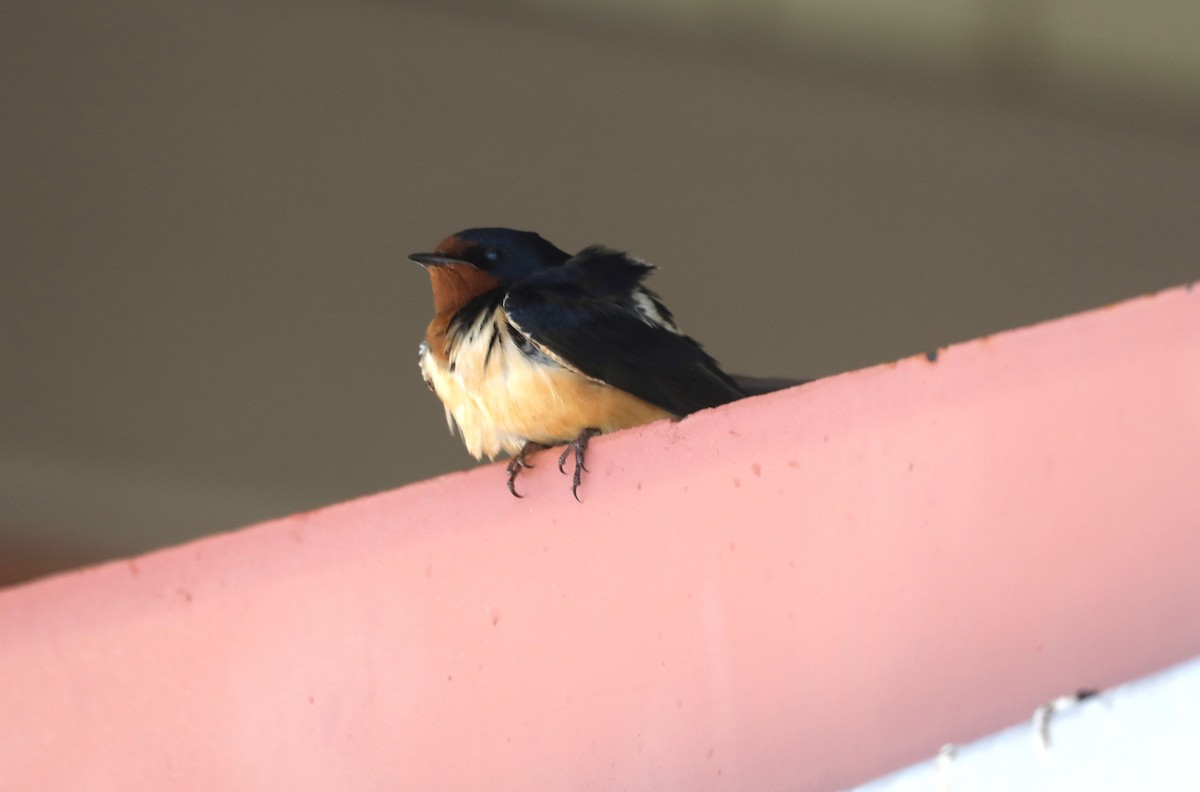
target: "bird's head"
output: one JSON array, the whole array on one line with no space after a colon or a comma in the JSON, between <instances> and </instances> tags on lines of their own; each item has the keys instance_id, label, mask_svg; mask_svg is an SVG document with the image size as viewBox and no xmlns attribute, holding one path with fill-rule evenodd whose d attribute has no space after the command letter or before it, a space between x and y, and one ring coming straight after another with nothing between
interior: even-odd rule
<instances>
[{"instance_id":1,"label":"bird's head","mask_svg":"<svg viewBox=\"0 0 1200 792\"><path fill-rule=\"evenodd\" d=\"M453 234L441 242L432 253L416 253L408 257L427 269L431 276L436 311L455 310L474 297L496 288L510 285L545 269L559 265L570 259L569 255L535 233L504 228L473 228Z\"/></svg>"}]
</instances>

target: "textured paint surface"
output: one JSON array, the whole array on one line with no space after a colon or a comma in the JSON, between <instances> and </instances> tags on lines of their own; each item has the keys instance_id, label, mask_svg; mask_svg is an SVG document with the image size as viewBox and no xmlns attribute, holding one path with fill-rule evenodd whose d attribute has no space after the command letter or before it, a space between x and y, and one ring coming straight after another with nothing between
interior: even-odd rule
<instances>
[{"instance_id":1,"label":"textured paint surface","mask_svg":"<svg viewBox=\"0 0 1200 792\"><path fill-rule=\"evenodd\" d=\"M546 451L521 479L524 501L509 497L500 464L0 592L0 759L7 788L28 790L95 789L823 789L865 780L1026 718L1039 703L1080 687L1107 687L1200 653L1200 342L1200 291L1181 288L1066 319L955 346L762 398L593 441L579 505Z\"/></svg>"}]
</instances>

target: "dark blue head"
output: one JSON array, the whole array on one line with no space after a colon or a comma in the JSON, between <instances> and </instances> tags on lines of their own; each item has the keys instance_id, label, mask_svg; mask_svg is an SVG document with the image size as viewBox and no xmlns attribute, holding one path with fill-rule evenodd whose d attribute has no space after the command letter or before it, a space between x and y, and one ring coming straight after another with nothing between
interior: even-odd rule
<instances>
[{"instance_id":1,"label":"dark blue head","mask_svg":"<svg viewBox=\"0 0 1200 792\"><path fill-rule=\"evenodd\" d=\"M438 266L459 263L466 263L492 276L503 284L511 284L545 269L560 265L569 259L569 255L535 233L504 228L474 228L459 232L442 241L432 253L412 254L410 258L425 266Z\"/></svg>"}]
</instances>

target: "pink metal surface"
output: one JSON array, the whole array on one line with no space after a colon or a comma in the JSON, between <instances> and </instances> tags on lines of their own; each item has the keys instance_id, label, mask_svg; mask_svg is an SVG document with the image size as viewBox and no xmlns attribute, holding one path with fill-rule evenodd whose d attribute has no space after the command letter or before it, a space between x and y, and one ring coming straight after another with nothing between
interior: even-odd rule
<instances>
[{"instance_id":1,"label":"pink metal surface","mask_svg":"<svg viewBox=\"0 0 1200 792\"><path fill-rule=\"evenodd\" d=\"M948 348L934 362L918 357L594 441L579 506L546 452L523 482L524 501L507 495L501 466L483 468L0 593L0 787L26 790L825 789L860 781L1028 717L1037 704L1064 692L1128 680L1200 652L1200 291L1182 288L1058 321Z\"/></svg>"}]
</instances>

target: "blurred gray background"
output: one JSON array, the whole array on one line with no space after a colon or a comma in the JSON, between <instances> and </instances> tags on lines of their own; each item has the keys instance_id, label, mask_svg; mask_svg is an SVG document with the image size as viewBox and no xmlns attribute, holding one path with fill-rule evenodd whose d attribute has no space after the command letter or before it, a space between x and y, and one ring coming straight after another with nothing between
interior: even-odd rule
<instances>
[{"instance_id":1,"label":"blurred gray background","mask_svg":"<svg viewBox=\"0 0 1200 792\"><path fill-rule=\"evenodd\" d=\"M495 224L537 230L567 250L602 241L660 264L653 281L684 326L734 372L817 377L899 358L951 342L1051 318L1200 277L1200 6L1192 0L987 0L890 4L844 0L784 3L761 0L421 2L198 2L9 0L0 14L0 251L0 583L130 553L379 490L473 465L416 372L416 347L431 313L427 276L405 257L464 227Z\"/></svg>"}]
</instances>

